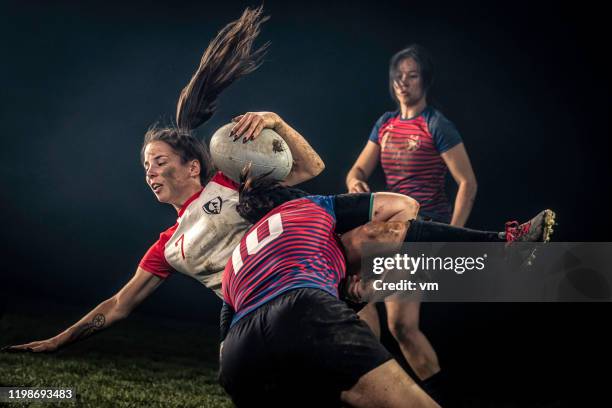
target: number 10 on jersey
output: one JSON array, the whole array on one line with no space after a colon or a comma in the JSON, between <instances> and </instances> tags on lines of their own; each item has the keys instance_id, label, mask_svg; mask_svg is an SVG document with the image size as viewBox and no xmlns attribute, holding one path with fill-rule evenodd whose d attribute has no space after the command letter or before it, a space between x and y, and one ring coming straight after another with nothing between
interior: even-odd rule
<instances>
[{"instance_id":1,"label":"number 10 on jersey","mask_svg":"<svg viewBox=\"0 0 612 408\"><path fill-rule=\"evenodd\" d=\"M235 275L236 275L243 265L243 261L241 250L242 245L246 245L246 252L247 256L256 254L261 249L279 236L283 232L283 228L281 214L278 213L271 216L254 229L237 245L232 254L232 263ZM262 229L264 225L267 225L269 230L268 234L259 241L258 232Z\"/></svg>"}]
</instances>

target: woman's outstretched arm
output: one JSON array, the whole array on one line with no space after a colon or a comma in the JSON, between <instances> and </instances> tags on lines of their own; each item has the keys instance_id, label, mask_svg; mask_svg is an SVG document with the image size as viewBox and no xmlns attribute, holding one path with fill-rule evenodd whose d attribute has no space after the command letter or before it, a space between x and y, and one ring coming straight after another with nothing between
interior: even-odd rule
<instances>
[{"instance_id":1,"label":"woman's outstretched arm","mask_svg":"<svg viewBox=\"0 0 612 408\"><path fill-rule=\"evenodd\" d=\"M139 267L131 280L115 295L101 303L77 322L59 334L51 338L18 345L4 347L2 351L52 352L73 342L84 339L100 331L125 318L146 298L160 285L163 280Z\"/></svg>"}]
</instances>

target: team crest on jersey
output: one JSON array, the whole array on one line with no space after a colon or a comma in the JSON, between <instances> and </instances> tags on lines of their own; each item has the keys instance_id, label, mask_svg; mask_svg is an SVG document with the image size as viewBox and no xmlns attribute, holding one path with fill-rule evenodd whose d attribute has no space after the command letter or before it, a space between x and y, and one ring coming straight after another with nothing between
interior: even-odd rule
<instances>
[{"instance_id":1,"label":"team crest on jersey","mask_svg":"<svg viewBox=\"0 0 612 408\"><path fill-rule=\"evenodd\" d=\"M204 212L208 214L220 214L222 207L222 200L220 196L217 196L204 204L202 208L203 208Z\"/></svg>"},{"instance_id":2,"label":"team crest on jersey","mask_svg":"<svg viewBox=\"0 0 612 408\"><path fill-rule=\"evenodd\" d=\"M408 135L406 139L401 138L392 138L391 132L385 131L382 136L380 143L381 148L383 151L388 150L395 150L395 155L399 156L403 151L407 151L411 152L419 149L421 145L421 141L418 135Z\"/></svg>"},{"instance_id":3,"label":"team crest on jersey","mask_svg":"<svg viewBox=\"0 0 612 408\"><path fill-rule=\"evenodd\" d=\"M419 149L420 145L420 140L417 135L411 135L409 139L405 141L405 149L409 151L415 151Z\"/></svg>"}]
</instances>

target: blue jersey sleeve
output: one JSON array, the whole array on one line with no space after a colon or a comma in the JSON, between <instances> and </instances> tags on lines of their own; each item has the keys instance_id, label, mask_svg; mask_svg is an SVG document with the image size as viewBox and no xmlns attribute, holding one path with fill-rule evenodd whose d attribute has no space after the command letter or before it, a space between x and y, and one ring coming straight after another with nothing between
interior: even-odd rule
<instances>
[{"instance_id":1,"label":"blue jersey sleeve","mask_svg":"<svg viewBox=\"0 0 612 408\"><path fill-rule=\"evenodd\" d=\"M430 108L429 113L426 117L429 130L433 138L435 146L439 153L443 153L462 142L462 139L454 124L438 111Z\"/></svg>"},{"instance_id":2,"label":"blue jersey sleeve","mask_svg":"<svg viewBox=\"0 0 612 408\"><path fill-rule=\"evenodd\" d=\"M358 193L356 194L345 194L324 196L316 195L305 197L313 202L323 208L334 218L335 224L334 228L336 233L342 234L348 231L366 223L371 220L372 213L373 193Z\"/></svg>"},{"instance_id":3,"label":"blue jersey sleeve","mask_svg":"<svg viewBox=\"0 0 612 408\"><path fill-rule=\"evenodd\" d=\"M334 204L334 196L313 195L305 197L326 210L335 220L336 218Z\"/></svg>"},{"instance_id":4,"label":"blue jersey sleeve","mask_svg":"<svg viewBox=\"0 0 612 408\"><path fill-rule=\"evenodd\" d=\"M335 231L341 234L353 229L370 221L372 217L374 193L357 193L355 194L342 194L334 196L334 203L336 218L336 224Z\"/></svg>"},{"instance_id":5,"label":"blue jersey sleeve","mask_svg":"<svg viewBox=\"0 0 612 408\"><path fill-rule=\"evenodd\" d=\"M389 120L397 115L398 111L392 112L387 112L382 115L376 122L370 133L370 135L368 140L378 145L379 143L378 135L381 127Z\"/></svg>"}]
</instances>

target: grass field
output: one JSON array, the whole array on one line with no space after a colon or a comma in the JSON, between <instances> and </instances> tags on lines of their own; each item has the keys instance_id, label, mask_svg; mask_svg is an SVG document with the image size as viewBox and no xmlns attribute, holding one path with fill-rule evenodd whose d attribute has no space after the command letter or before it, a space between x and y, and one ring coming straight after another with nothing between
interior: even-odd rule
<instances>
[{"instance_id":1,"label":"grass field","mask_svg":"<svg viewBox=\"0 0 612 408\"><path fill-rule=\"evenodd\" d=\"M52 354L10 353L0 353L0 386L57 387L74 387L78 400L74 403L33 403L9 404L15 406L49 407L54 406L112 407L231 407L231 402L217 382L217 328L191 323L184 323L141 317L132 317L118 325L89 339ZM61 309L45 310L42 314L6 312L0 319L0 346L50 337L79 317L80 310Z\"/></svg>"},{"instance_id":2,"label":"grass field","mask_svg":"<svg viewBox=\"0 0 612 408\"><path fill-rule=\"evenodd\" d=\"M7 406L58 407L78 406L89 407L232 407L231 402L217 382L218 356L218 327L196 323L184 322L134 315L123 322L93 337L52 354L0 353L0 386L67 387L76 389L76 403L49 403L11 404ZM579 345L592 344L592 349L567 347L568 342L558 335L559 329L547 328L553 334L547 335L541 330L525 345L521 343L508 347L504 337L513 334L500 322L498 328L501 332L472 344L464 340L452 344L453 348L462 352L449 354L444 348L440 348L450 380L450 393L458 408L556 408L580 406L608 406L604 404L585 404L583 398L598 399L597 391L605 388L589 386L595 376L585 375L574 367L590 367L582 364L573 366L563 353L569 350L579 350L593 359L604 347L593 336L580 343L578 337L571 338ZM88 308L61 307L56 304L29 304L27 309L15 305L25 303L19 299L5 299L0 292L0 346L48 338L77 320ZM443 329L456 340L461 333L477 332L475 326L446 324ZM533 321L542 324L545 309L540 308ZM3 303L11 307L2 315ZM580 396L580 404L573 404L576 395ZM532 327L524 333L534 333ZM292 400L287 406L296 405ZM475 340L474 335L465 338Z\"/></svg>"}]
</instances>

